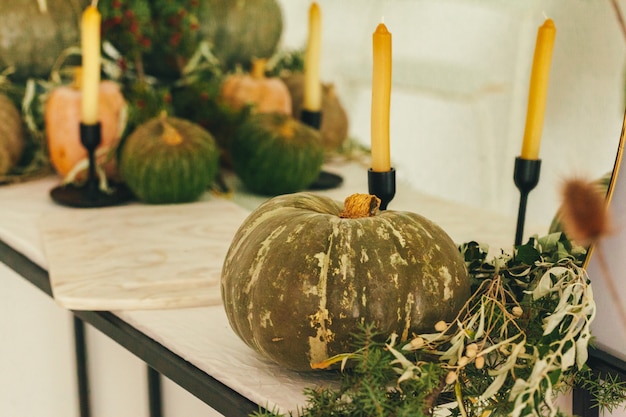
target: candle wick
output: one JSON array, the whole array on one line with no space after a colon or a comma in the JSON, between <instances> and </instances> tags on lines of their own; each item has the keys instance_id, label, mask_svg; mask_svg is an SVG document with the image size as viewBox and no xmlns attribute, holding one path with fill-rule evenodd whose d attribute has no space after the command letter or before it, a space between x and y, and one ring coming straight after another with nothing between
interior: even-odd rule
<instances>
[{"instance_id":1,"label":"candle wick","mask_svg":"<svg viewBox=\"0 0 626 417\"><path fill-rule=\"evenodd\" d=\"M542 11L542 12L544 19L548 19L549 18L546 12L544 11L546 10Z\"/></svg>"},{"instance_id":2,"label":"candle wick","mask_svg":"<svg viewBox=\"0 0 626 417\"><path fill-rule=\"evenodd\" d=\"M384 24L385 23L384 19L385 21L384 16L385 15L381 16L381 23Z\"/></svg>"}]
</instances>

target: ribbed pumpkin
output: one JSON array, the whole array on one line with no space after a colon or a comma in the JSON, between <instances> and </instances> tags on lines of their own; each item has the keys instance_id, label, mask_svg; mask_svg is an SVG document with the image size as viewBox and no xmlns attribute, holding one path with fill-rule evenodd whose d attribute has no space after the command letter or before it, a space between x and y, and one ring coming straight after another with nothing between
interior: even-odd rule
<instances>
[{"instance_id":1,"label":"ribbed pumpkin","mask_svg":"<svg viewBox=\"0 0 626 417\"><path fill-rule=\"evenodd\" d=\"M218 169L219 152L211 134L200 126L192 122L163 114L142 124L126 139L120 154L120 169L122 177L133 193L143 202L154 204L168 204L190 202L196 200L205 192L216 176Z\"/></svg>"},{"instance_id":2,"label":"ribbed pumpkin","mask_svg":"<svg viewBox=\"0 0 626 417\"><path fill-rule=\"evenodd\" d=\"M234 171L251 192L270 196L301 191L313 183L320 173L324 158L324 151L319 140L319 132L286 115L277 113L260 113L251 116L237 129L230 144L230 154Z\"/></svg>"},{"instance_id":3,"label":"ribbed pumpkin","mask_svg":"<svg viewBox=\"0 0 626 417\"><path fill-rule=\"evenodd\" d=\"M349 121L348 116L336 92L333 84L324 83L322 86L322 113L320 130L322 143L327 151L334 151L341 147L346 141L348 137L349 125ZM303 108L304 86L304 78L303 73L298 72L282 78L288 88L292 103L292 113L293 117L299 119Z\"/></svg>"},{"instance_id":4,"label":"ribbed pumpkin","mask_svg":"<svg viewBox=\"0 0 626 417\"><path fill-rule=\"evenodd\" d=\"M0 2L0 68L12 66L16 69L13 77L17 80L24 80L30 77L47 77L59 55L67 48L79 43L79 22L81 13L90 0L47 0L43 2L32 0L9 0Z\"/></svg>"},{"instance_id":5,"label":"ribbed pumpkin","mask_svg":"<svg viewBox=\"0 0 626 417\"><path fill-rule=\"evenodd\" d=\"M0 94L0 176L7 174L17 165L21 157L25 147L25 139L22 119L21 114L11 100L7 96Z\"/></svg>"},{"instance_id":6,"label":"ribbed pumpkin","mask_svg":"<svg viewBox=\"0 0 626 417\"><path fill-rule=\"evenodd\" d=\"M276 112L291 115L292 111L292 102L290 93L285 83L279 77L265 77L265 66L266 60L262 59L254 59L251 73L234 73L227 76L222 84L220 91L220 101L231 109L236 111L241 110L247 106L251 106L251 111L259 113L265 113Z\"/></svg>"},{"instance_id":7,"label":"ribbed pumpkin","mask_svg":"<svg viewBox=\"0 0 626 417\"><path fill-rule=\"evenodd\" d=\"M210 42L214 54L228 70L234 70L238 65L248 70L254 58L269 58L275 53L282 34L283 26L282 10L276 0L204 0L199 14L200 30L203 38Z\"/></svg>"},{"instance_id":8,"label":"ribbed pumpkin","mask_svg":"<svg viewBox=\"0 0 626 417\"><path fill-rule=\"evenodd\" d=\"M417 332L433 332L433 325L440 320L452 320L470 296L470 286L465 262L456 246L444 230L429 220L415 213L395 211L378 211L379 199L369 195L354 195L346 199L345 206L329 198L309 193L296 193L270 199L253 211L236 232L224 262L221 283L222 297L229 322L235 332L246 344L282 366L299 371L312 370L311 365L319 363L336 354L348 352L354 348L352 338L360 323L374 324L382 334L388 336L394 331L405 341Z\"/></svg>"},{"instance_id":9,"label":"ribbed pumpkin","mask_svg":"<svg viewBox=\"0 0 626 417\"><path fill-rule=\"evenodd\" d=\"M87 157L87 152L81 142L79 125L81 118L81 107L82 93L76 81L74 84L56 87L50 94L46 101L44 110L46 135L49 155L52 165L60 176L65 177L79 162ZM120 141L126 122L126 111L127 105L119 85L115 82L106 79L100 83L98 106L98 114L101 125L101 142L97 150L97 160L105 169L107 176L111 177L116 175L117 171L115 152Z\"/></svg>"}]
</instances>

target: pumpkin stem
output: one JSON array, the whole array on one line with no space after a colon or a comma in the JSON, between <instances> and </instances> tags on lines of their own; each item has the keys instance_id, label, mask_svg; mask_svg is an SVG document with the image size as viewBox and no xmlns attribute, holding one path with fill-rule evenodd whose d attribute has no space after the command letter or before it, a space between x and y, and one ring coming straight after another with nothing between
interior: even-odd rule
<instances>
[{"instance_id":1,"label":"pumpkin stem","mask_svg":"<svg viewBox=\"0 0 626 417\"><path fill-rule=\"evenodd\" d=\"M265 78L265 71L267 60L268 59L262 59L258 58L260 59L254 59L252 62L251 76L255 79L260 79Z\"/></svg>"},{"instance_id":2,"label":"pumpkin stem","mask_svg":"<svg viewBox=\"0 0 626 417\"><path fill-rule=\"evenodd\" d=\"M183 142L183 138L177 129L167 122L166 117L161 116L161 123L163 130L161 137L166 144L174 146L179 144Z\"/></svg>"},{"instance_id":3,"label":"pumpkin stem","mask_svg":"<svg viewBox=\"0 0 626 417\"><path fill-rule=\"evenodd\" d=\"M82 67L80 66L75 66L73 70L71 87L77 90L81 89L82 77Z\"/></svg>"},{"instance_id":4,"label":"pumpkin stem","mask_svg":"<svg viewBox=\"0 0 626 417\"><path fill-rule=\"evenodd\" d=\"M344 205L344 210L338 216L342 218L359 218L375 216L379 211L381 200L376 196L368 194L357 194L359 193L348 196L345 200Z\"/></svg>"}]
</instances>

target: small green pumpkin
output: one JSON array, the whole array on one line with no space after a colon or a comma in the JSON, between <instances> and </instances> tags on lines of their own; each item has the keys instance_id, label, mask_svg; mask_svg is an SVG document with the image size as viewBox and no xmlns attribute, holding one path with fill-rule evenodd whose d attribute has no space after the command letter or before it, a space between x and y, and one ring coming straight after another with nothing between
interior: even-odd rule
<instances>
[{"instance_id":1,"label":"small green pumpkin","mask_svg":"<svg viewBox=\"0 0 626 417\"><path fill-rule=\"evenodd\" d=\"M138 126L126 140L120 153L120 171L123 179L134 194L143 202L155 204L165 204L190 202L199 198L213 181L218 171L219 151L211 134L195 123L182 119L163 115L149 120Z\"/></svg>"},{"instance_id":2,"label":"small green pumpkin","mask_svg":"<svg viewBox=\"0 0 626 417\"><path fill-rule=\"evenodd\" d=\"M264 195L277 195L302 191L312 184L319 175L324 159L324 150L320 141L319 132L285 114L273 113L260 113L251 116L237 129L230 143L230 154L234 171L250 191Z\"/></svg>"},{"instance_id":3,"label":"small green pumpkin","mask_svg":"<svg viewBox=\"0 0 626 417\"><path fill-rule=\"evenodd\" d=\"M305 371L334 355L351 351L354 335L360 323L374 324L384 336L395 332L406 342L414 333L434 332L433 326L440 320L452 321L470 296L470 284L466 265L457 247L443 229L424 217L410 212L378 211L379 200L374 196L359 194L350 196L344 205L326 197L308 193L296 193L270 199L253 211L236 232L224 262L221 279L221 292L228 319L235 333L248 345L276 363L294 370Z\"/></svg>"}]
</instances>

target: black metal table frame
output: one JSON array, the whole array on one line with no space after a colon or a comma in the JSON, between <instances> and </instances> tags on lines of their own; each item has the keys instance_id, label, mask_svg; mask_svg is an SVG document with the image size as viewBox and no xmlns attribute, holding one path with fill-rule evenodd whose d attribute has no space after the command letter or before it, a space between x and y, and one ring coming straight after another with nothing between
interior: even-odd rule
<instances>
[{"instance_id":1,"label":"black metal table frame","mask_svg":"<svg viewBox=\"0 0 626 417\"><path fill-rule=\"evenodd\" d=\"M162 417L160 379L160 374L164 375L220 413L229 417L245 417L260 409L258 405L223 384L133 327L110 312L92 311L73 311L74 322L77 375L80 413L80 417L89 417L90 413L88 376L86 367L87 355L85 344L84 323L88 323L118 343L147 364L148 368L148 388L150 417ZM51 297L52 292L47 271L43 269L0 239L0 261ZM594 372L601 376L609 374L616 375L622 380L626 380L626 362L598 349L590 349L588 364ZM599 411L588 392L583 389L574 389L572 414L582 417L599 417Z\"/></svg>"}]
</instances>

